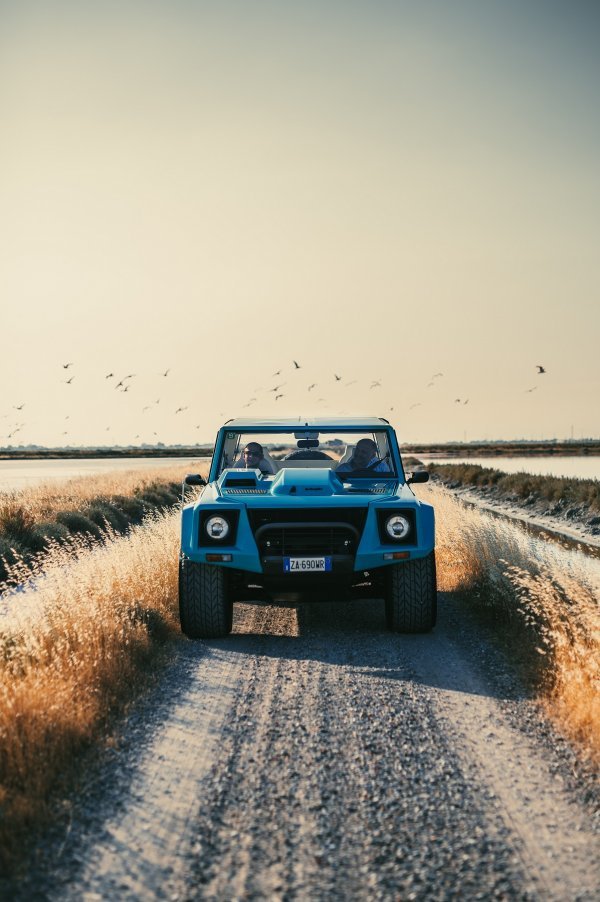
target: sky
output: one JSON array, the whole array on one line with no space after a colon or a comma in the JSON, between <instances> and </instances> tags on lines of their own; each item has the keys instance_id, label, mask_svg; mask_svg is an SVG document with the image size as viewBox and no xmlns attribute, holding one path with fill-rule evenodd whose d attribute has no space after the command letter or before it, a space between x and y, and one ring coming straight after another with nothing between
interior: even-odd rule
<instances>
[{"instance_id":1,"label":"sky","mask_svg":"<svg viewBox=\"0 0 600 902\"><path fill-rule=\"evenodd\" d=\"M0 444L83 445L208 442L225 419L241 416L375 415L390 419L403 442L600 437L599 291L600 205L600 6L590 0L368 0L225 0L0 2Z\"/></svg>"}]
</instances>

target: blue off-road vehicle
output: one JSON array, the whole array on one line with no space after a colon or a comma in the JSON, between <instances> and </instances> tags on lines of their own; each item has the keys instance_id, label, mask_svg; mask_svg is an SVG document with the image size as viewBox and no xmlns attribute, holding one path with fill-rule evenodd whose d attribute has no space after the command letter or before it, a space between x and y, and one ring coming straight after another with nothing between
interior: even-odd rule
<instances>
[{"instance_id":1,"label":"blue off-road vehicle","mask_svg":"<svg viewBox=\"0 0 600 902\"><path fill-rule=\"evenodd\" d=\"M230 634L234 601L298 593L303 599L326 600L355 597L384 598L388 628L397 632L428 632L436 621L436 582L433 507L415 498L409 484L428 481L427 471L405 475L395 432L385 419L369 417L296 420L235 419L228 422L218 432L207 484L200 475L187 475L183 487L204 486L197 500L183 505L179 592L180 619L183 632L191 638L215 638Z\"/></svg>"}]
</instances>

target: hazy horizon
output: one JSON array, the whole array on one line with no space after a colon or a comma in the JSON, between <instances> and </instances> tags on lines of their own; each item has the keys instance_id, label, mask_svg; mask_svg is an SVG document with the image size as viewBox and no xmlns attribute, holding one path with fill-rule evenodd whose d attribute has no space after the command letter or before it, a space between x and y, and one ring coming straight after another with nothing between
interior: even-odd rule
<instances>
[{"instance_id":1,"label":"hazy horizon","mask_svg":"<svg viewBox=\"0 0 600 902\"><path fill-rule=\"evenodd\" d=\"M0 444L70 445L210 442L224 419L241 416L367 414L389 418L403 442L599 437L599 374L600 121L598 113L600 9L586 0L476 3L336 2L194 3L128 0L99 6L60 0L47 6L28 0L12 5L0 1L0 106L4 130L0 151L0 269L2 353L0 360Z\"/></svg>"}]
</instances>

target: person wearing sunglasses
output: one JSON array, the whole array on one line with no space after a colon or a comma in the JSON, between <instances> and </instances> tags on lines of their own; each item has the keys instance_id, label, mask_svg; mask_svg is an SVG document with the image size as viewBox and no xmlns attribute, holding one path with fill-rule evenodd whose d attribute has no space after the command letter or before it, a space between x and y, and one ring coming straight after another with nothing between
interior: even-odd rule
<instances>
[{"instance_id":1,"label":"person wearing sunglasses","mask_svg":"<svg viewBox=\"0 0 600 902\"><path fill-rule=\"evenodd\" d=\"M241 456L234 466L237 468L256 469L260 469L262 473L272 475L272 469L269 463L264 457L264 453L262 445L257 442L249 442L244 448Z\"/></svg>"}]
</instances>

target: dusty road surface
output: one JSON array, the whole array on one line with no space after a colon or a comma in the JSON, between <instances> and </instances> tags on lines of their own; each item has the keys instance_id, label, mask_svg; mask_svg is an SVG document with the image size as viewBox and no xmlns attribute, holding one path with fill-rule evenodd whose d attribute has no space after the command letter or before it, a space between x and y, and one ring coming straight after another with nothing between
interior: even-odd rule
<instances>
[{"instance_id":1,"label":"dusty road surface","mask_svg":"<svg viewBox=\"0 0 600 902\"><path fill-rule=\"evenodd\" d=\"M293 606L237 605L233 634L228 640L192 643L184 640L159 689L131 717L118 748L98 769L73 810L64 836L39 854L38 864L23 881L15 897L62 900L139 899L313 899L512 899L571 900L600 898L599 847L591 803L572 774L568 750L542 729L536 714L490 647L464 624L450 597L440 596L440 623L432 635L396 636L386 632L381 601Z\"/></svg>"}]
</instances>

